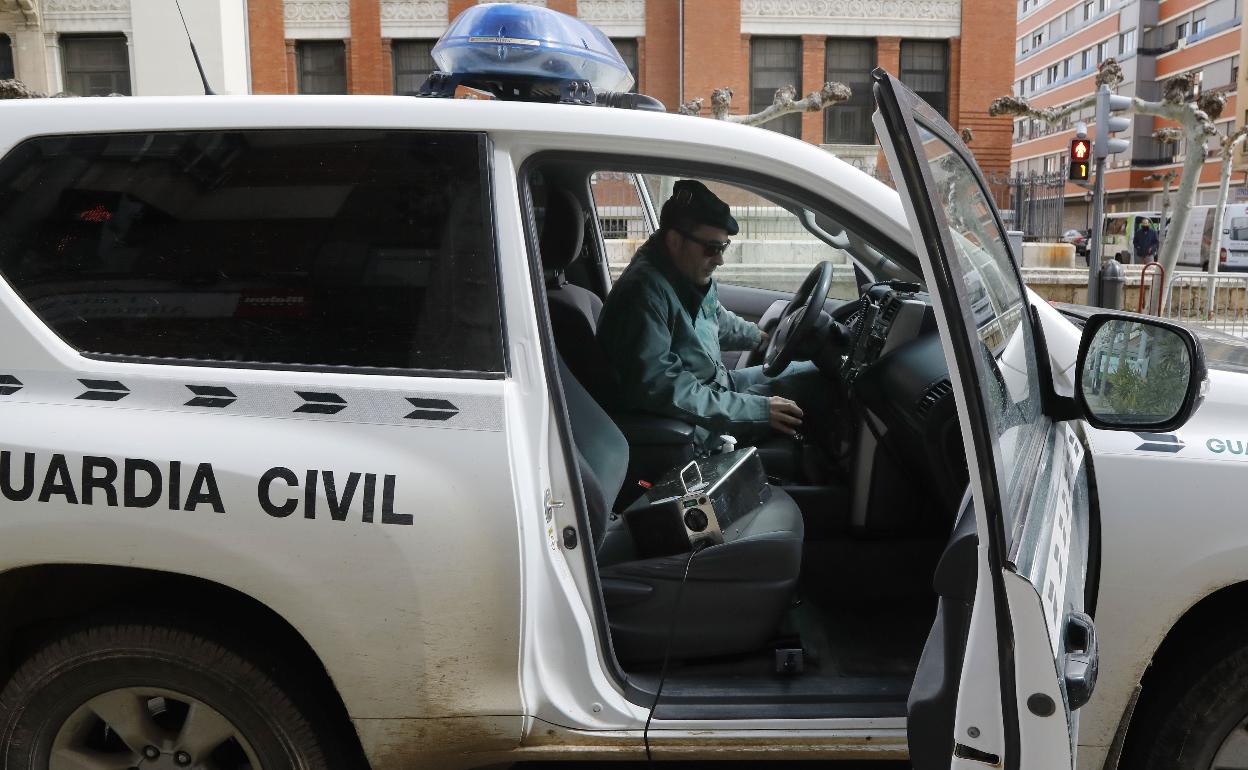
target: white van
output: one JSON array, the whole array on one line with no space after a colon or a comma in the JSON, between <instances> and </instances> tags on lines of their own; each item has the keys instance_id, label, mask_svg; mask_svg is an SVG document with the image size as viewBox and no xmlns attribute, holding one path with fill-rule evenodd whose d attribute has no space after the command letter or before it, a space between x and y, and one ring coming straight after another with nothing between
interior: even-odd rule
<instances>
[{"instance_id":1,"label":"white van","mask_svg":"<svg viewBox=\"0 0 1248 770\"><path fill-rule=\"evenodd\" d=\"M1223 232L1219 270L1230 272L1248 272L1248 204L1237 203L1226 205L1222 226ZM1178 261L1178 265L1207 271L1209 254L1212 249L1215 205L1194 206L1183 236L1183 242Z\"/></svg>"}]
</instances>

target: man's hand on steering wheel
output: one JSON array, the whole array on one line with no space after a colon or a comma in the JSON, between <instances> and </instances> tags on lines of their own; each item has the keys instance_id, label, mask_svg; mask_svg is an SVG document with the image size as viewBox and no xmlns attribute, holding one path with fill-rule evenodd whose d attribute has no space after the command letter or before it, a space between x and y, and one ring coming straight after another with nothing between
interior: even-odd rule
<instances>
[{"instance_id":1,"label":"man's hand on steering wheel","mask_svg":"<svg viewBox=\"0 0 1248 770\"><path fill-rule=\"evenodd\" d=\"M832 262L824 261L814 267L804 280L793 300L789 303L771 335L763 335L767 344L763 372L767 377L775 377L785 369L805 343L816 326L830 290L833 273Z\"/></svg>"}]
</instances>

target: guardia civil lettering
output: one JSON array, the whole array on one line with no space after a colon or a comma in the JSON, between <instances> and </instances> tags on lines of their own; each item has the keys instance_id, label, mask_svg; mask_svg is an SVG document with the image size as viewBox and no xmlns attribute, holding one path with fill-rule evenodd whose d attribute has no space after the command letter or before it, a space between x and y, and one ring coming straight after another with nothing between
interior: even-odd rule
<instances>
[{"instance_id":1,"label":"guardia civil lettering","mask_svg":"<svg viewBox=\"0 0 1248 770\"><path fill-rule=\"evenodd\" d=\"M272 518L285 519L298 511L298 518L403 525L411 525L415 517L395 510L397 479L396 475L311 469L298 472L283 466L274 466L257 475L258 482L253 488L255 497L227 506L228 492L224 497L211 462L158 461L141 458L114 458L88 455L76 457L58 453L49 455L26 451L0 450L0 496L12 502L101 506L140 509L162 508L173 511L227 513L227 507L262 512Z\"/></svg>"}]
</instances>

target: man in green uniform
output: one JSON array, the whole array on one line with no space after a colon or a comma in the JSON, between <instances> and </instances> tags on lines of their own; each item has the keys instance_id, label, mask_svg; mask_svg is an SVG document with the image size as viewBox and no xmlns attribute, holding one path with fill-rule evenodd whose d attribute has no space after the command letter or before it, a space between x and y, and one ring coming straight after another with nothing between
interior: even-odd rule
<instances>
[{"instance_id":1,"label":"man in green uniform","mask_svg":"<svg viewBox=\"0 0 1248 770\"><path fill-rule=\"evenodd\" d=\"M758 366L729 372L721 361L721 349L752 349L768 338L758 326L737 316L719 303L713 272L724 263L723 254L739 227L728 206L698 181L680 180L662 210L659 230L640 248L611 291L602 310L597 337L619 383L619 408L661 414L694 423L699 449L718 449L720 434L731 434L743 443L755 443L776 434L794 435L802 426L805 413L798 402L809 408L826 398L818 391L827 385L812 363L792 363L778 378L766 378Z\"/></svg>"}]
</instances>

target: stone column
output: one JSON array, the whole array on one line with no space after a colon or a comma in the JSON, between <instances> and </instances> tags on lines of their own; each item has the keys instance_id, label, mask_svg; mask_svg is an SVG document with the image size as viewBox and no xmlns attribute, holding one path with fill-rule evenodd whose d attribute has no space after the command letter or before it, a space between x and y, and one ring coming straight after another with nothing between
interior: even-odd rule
<instances>
[{"instance_id":1,"label":"stone column","mask_svg":"<svg viewBox=\"0 0 1248 770\"><path fill-rule=\"evenodd\" d=\"M284 40L285 46L285 61L288 93L298 93L298 76L297 41L292 39Z\"/></svg>"},{"instance_id":2,"label":"stone column","mask_svg":"<svg viewBox=\"0 0 1248 770\"><path fill-rule=\"evenodd\" d=\"M393 54L391 38L381 38L381 51L382 73L384 89L381 93L390 94L394 94Z\"/></svg>"},{"instance_id":3,"label":"stone column","mask_svg":"<svg viewBox=\"0 0 1248 770\"><path fill-rule=\"evenodd\" d=\"M348 92L354 94L380 94L387 93L391 90L384 81L384 66L382 60L381 25L380 20L380 0L350 0L351 38L348 45Z\"/></svg>"},{"instance_id":4,"label":"stone column","mask_svg":"<svg viewBox=\"0 0 1248 770\"><path fill-rule=\"evenodd\" d=\"M45 93L53 93L53 84L49 78L49 70L50 52L45 44L44 34L38 26L28 28L19 28L15 31L12 43L14 61L15 77L31 89Z\"/></svg>"},{"instance_id":5,"label":"stone column","mask_svg":"<svg viewBox=\"0 0 1248 770\"><path fill-rule=\"evenodd\" d=\"M251 73L251 91L256 94L284 94L295 92L295 81L289 77L291 70L287 61L287 45L285 39L284 16L284 5L282 0L247 0L249 49Z\"/></svg>"},{"instance_id":6,"label":"stone column","mask_svg":"<svg viewBox=\"0 0 1248 770\"><path fill-rule=\"evenodd\" d=\"M895 76L899 76L900 70L900 37L877 37L877 65Z\"/></svg>"},{"instance_id":7,"label":"stone column","mask_svg":"<svg viewBox=\"0 0 1248 770\"><path fill-rule=\"evenodd\" d=\"M476 0L448 0L448 23L454 20L460 13L476 4Z\"/></svg>"},{"instance_id":8,"label":"stone column","mask_svg":"<svg viewBox=\"0 0 1248 770\"><path fill-rule=\"evenodd\" d=\"M1007 115L990 117L987 111L994 98L1011 93L1014 79L1014 67L1000 64L1014 61L1016 21L1015 13L1002 13L994 0L963 0L961 16L961 37L957 42L951 41L951 71L950 122L959 128L972 130L975 139L969 146L984 174L1008 173L1011 161L1013 118ZM966 77L954 74L966 66ZM957 83L956 103L953 91L954 77Z\"/></svg>"},{"instance_id":9,"label":"stone column","mask_svg":"<svg viewBox=\"0 0 1248 770\"><path fill-rule=\"evenodd\" d=\"M748 49L741 48L741 8L739 2L686 2L684 10L684 97L686 101L703 96L705 108L709 111L711 93L715 88L730 87L734 93L731 112L738 114L748 112ZM647 3L647 15L651 6L660 3Z\"/></svg>"},{"instance_id":10,"label":"stone column","mask_svg":"<svg viewBox=\"0 0 1248 770\"><path fill-rule=\"evenodd\" d=\"M826 65L826 38L822 35L802 35L802 86L797 95L801 99L805 93L819 90L825 81ZM801 138L809 143L823 144L825 117L823 111L803 113Z\"/></svg>"},{"instance_id":11,"label":"stone column","mask_svg":"<svg viewBox=\"0 0 1248 770\"><path fill-rule=\"evenodd\" d=\"M680 106L678 78L678 31L676 2L646 2L645 7L645 51L644 68L639 61L639 77L646 86L646 93L662 101L669 111L674 111Z\"/></svg>"}]
</instances>

